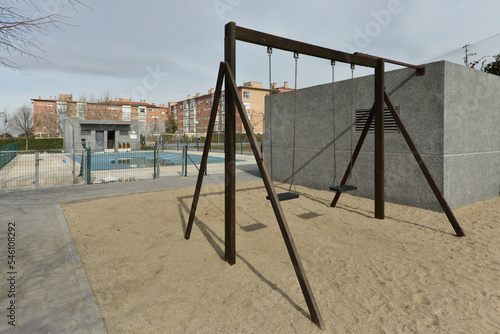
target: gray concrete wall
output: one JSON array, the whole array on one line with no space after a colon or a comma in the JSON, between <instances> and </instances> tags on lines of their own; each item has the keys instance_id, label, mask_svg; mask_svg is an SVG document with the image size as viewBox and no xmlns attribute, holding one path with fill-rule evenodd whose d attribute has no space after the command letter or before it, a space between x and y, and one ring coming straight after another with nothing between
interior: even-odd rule
<instances>
[{"instance_id":1,"label":"gray concrete wall","mask_svg":"<svg viewBox=\"0 0 500 334\"><path fill-rule=\"evenodd\" d=\"M452 153L444 152L453 148L449 142L454 142L461 138L461 134L449 135L449 131L457 131L450 126L459 126L454 118L450 100L457 104L464 95L458 91L454 96L449 92L455 90L450 82L456 82L461 69L471 71L470 75L483 83L482 87L491 91L489 104L493 106L495 85L491 85L491 81L500 82L500 78L444 62L439 62L426 65L426 75L417 77L414 70L402 69L386 73L386 88L394 104L400 108L400 115L436 181L453 208L498 195L498 186L487 191L475 189L473 195L465 199L455 194L463 189L463 183L456 181L457 169L451 169L452 164L461 164ZM326 84L297 90L296 147L296 178L297 184L320 189L327 189L332 185L333 173L332 84ZM438 203L400 133L385 133L386 147L386 201L436 210L441 210ZM351 152L351 124L355 121L350 105L351 84L353 85L354 109L370 109L374 98L374 76L368 76L335 83L335 114L337 142L337 163L338 185L347 166ZM292 173L292 147L293 135L294 91L271 96L266 98L266 133L272 133L273 151L272 167L274 180L288 182ZM350 194L364 197L373 198L374 187L373 166L373 134L369 133L354 169L351 183L358 185L358 190ZM488 159L480 159L483 171L489 166L493 174L487 177L498 177L498 168L491 167L496 161L498 167L498 154L492 153ZM270 135L265 137L265 159L271 169L270 150ZM475 138L476 144L470 148L475 152L480 152L477 147L490 138ZM479 103L474 109L479 118L484 111ZM353 133L353 146L357 143L360 133ZM500 125L497 112L496 125ZM495 152L491 146L488 152ZM461 126L466 128L466 122Z\"/></svg>"},{"instance_id":2,"label":"gray concrete wall","mask_svg":"<svg viewBox=\"0 0 500 334\"><path fill-rule=\"evenodd\" d=\"M500 191L500 77L450 63L446 63L445 70L445 125L444 148L445 191L447 197L457 206L462 206L499 195Z\"/></svg>"}]
</instances>

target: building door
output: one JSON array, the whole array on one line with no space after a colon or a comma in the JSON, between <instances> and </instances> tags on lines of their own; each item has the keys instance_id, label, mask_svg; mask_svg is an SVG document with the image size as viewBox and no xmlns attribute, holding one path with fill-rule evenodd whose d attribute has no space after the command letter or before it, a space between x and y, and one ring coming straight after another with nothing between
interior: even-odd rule
<instances>
[{"instance_id":1,"label":"building door","mask_svg":"<svg viewBox=\"0 0 500 334\"><path fill-rule=\"evenodd\" d=\"M108 131L107 145L107 149L114 149L115 145L115 131Z\"/></svg>"},{"instance_id":2,"label":"building door","mask_svg":"<svg viewBox=\"0 0 500 334\"><path fill-rule=\"evenodd\" d=\"M104 151L104 131L96 131L95 135L96 143L96 151Z\"/></svg>"}]
</instances>

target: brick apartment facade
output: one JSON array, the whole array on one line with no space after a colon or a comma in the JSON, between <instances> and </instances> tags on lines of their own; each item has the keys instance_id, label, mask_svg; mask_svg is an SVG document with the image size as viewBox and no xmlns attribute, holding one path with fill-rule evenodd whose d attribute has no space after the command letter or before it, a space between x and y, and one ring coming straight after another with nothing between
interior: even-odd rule
<instances>
[{"instance_id":1,"label":"brick apartment facade","mask_svg":"<svg viewBox=\"0 0 500 334\"><path fill-rule=\"evenodd\" d=\"M71 94L60 94L59 97L51 96L47 99L32 99L35 122L35 137L56 137L62 133L62 125L64 118L86 120L127 121L136 121L142 124L143 132L151 134L165 133L165 124L173 118L177 123L179 133L198 137L206 135L214 96L213 88L203 95L198 93L193 96L188 95L187 99L177 102L170 102L168 106L151 104L144 101L135 102L128 99L124 99L88 101L84 99L74 100ZM238 87L238 92L245 106L247 114L253 127L254 133L263 134L264 126L265 96L269 94L269 89L263 88L261 82L247 82ZM218 111L214 131L221 134L224 130L225 116L224 93L223 91ZM278 87L275 82L272 86L272 94L294 90L285 82L283 87ZM236 133L245 133L239 114L236 114Z\"/></svg>"},{"instance_id":2,"label":"brick apartment facade","mask_svg":"<svg viewBox=\"0 0 500 334\"><path fill-rule=\"evenodd\" d=\"M75 101L70 94L60 94L58 99L56 96L46 99L32 99L33 108L35 123L35 136L40 137L53 137L58 136L61 132L61 125L66 116L71 119L103 120L126 121L137 121L144 124L144 128L151 132L160 131L160 129L165 129L165 122L170 119L169 108L162 105L158 106L144 101L135 102L128 99L120 99L100 101L87 101L83 99Z\"/></svg>"},{"instance_id":3,"label":"brick apartment facade","mask_svg":"<svg viewBox=\"0 0 500 334\"><path fill-rule=\"evenodd\" d=\"M173 102L169 103L169 108L170 114L177 121L179 133L183 133L191 135L204 136L207 131L214 94L214 89L210 89L207 94L202 95L198 93L194 96L187 95L187 99L177 102ZM262 83L258 82L247 82L238 87L238 92L245 106L247 114L253 127L254 132L258 134L263 133L264 127L265 96L269 94L269 89L262 87ZM224 99L224 92L222 92L221 100L219 106L214 130L216 133L224 131L225 112ZM272 94L293 90L289 87L286 81L283 86L279 88L275 82L272 88ZM239 113L236 116L236 133L245 133Z\"/></svg>"}]
</instances>

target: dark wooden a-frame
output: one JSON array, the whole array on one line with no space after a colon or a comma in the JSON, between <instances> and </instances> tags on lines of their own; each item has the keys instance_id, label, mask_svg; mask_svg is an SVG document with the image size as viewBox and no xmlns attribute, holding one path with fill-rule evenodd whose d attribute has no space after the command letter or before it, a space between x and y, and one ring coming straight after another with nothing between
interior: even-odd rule
<instances>
[{"instance_id":1,"label":"dark wooden a-frame","mask_svg":"<svg viewBox=\"0 0 500 334\"><path fill-rule=\"evenodd\" d=\"M247 135L269 198L308 308L312 321L321 329L325 328L322 318L283 212L270 176L251 125L247 117L243 103L239 95L235 79L236 59L236 40L336 61L375 68L375 101L341 184L346 182L368 132L371 122L375 119L375 218L384 219L384 103L388 106L404 137L443 209L458 236L465 235L432 177L384 89L384 64L387 62L416 69L418 75L422 75L426 72L424 67L358 53L352 54L304 43L252 30L236 26L232 21L225 26L225 61L220 63L217 81L203 153L188 223L185 233L185 239L190 238L202 184L222 90L222 84L225 83L225 245L225 260L231 265L235 263L236 256L235 237L235 184L235 138L236 110L238 111ZM335 206L341 194L337 193L331 205Z\"/></svg>"}]
</instances>

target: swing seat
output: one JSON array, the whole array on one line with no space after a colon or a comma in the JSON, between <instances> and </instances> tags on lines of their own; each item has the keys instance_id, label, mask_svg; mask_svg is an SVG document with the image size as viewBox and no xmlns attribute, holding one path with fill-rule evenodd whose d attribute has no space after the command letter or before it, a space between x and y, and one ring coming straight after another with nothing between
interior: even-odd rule
<instances>
[{"instance_id":1,"label":"swing seat","mask_svg":"<svg viewBox=\"0 0 500 334\"><path fill-rule=\"evenodd\" d=\"M299 198L299 194L292 192L287 192L285 193L281 193L277 194L278 200L281 201L289 200ZM270 200L269 196L266 196L266 199L269 200Z\"/></svg>"},{"instance_id":2,"label":"swing seat","mask_svg":"<svg viewBox=\"0 0 500 334\"><path fill-rule=\"evenodd\" d=\"M332 190L336 192L341 192L339 193L345 192L357 190L357 187L353 185L340 185L338 186L334 186L330 187L330 190Z\"/></svg>"}]
</instances>

